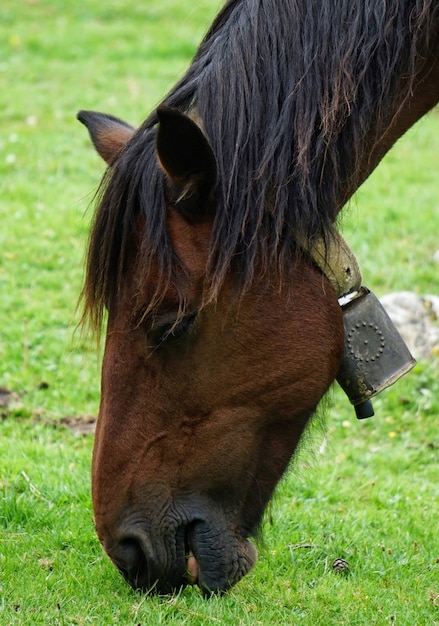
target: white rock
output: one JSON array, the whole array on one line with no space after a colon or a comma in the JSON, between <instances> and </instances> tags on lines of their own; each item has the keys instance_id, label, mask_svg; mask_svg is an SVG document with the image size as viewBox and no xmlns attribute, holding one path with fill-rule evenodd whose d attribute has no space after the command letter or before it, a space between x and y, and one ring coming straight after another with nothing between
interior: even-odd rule
<instances>
[{"instance_id":1,"label":"white rock","mask_svg":"<svg viewBox=\"0 0 439 626\"><path fill-rule=\"evenodd\" d=\"M423 298L414 293L405 291L385 295L380 300L392 320L406 343L410 351L416 359L428 359L439 349L439 296L430 295Z\"/></svg>"}]
</instances>

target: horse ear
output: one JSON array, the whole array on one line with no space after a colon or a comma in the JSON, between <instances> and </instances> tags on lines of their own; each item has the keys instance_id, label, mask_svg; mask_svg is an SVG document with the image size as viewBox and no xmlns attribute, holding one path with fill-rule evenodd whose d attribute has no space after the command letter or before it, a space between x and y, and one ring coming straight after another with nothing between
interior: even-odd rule
<instances>
[{"instance_id":1,"label":"horse ear","mask_svg":"<svg viewBox=\"0 0 439 626\"><path fill-rule=\"evenodd\" d=\"M77 115L77 119L87 127L94 146L101 157L110 165L120 151L134 134L135 129L120 119L110 115L91 111L86 111L82 110Z\"/></svg>"},{"instance_id":2,"label":"horse ear","mask_svg":"<svg viewBox=\"0 0 439 626\"><path fill-rule=\"evenodd\" d=\"M182 213L188 218L194 217L196 213L209 213L211 205L211 196L215 185L217 174L216 160L209 143L201 128L188 116L173 108L161 106L156 110L159 123L156 141L156 150L160 164L168 179L171 200Z\"/></svg>"}]
</instances>

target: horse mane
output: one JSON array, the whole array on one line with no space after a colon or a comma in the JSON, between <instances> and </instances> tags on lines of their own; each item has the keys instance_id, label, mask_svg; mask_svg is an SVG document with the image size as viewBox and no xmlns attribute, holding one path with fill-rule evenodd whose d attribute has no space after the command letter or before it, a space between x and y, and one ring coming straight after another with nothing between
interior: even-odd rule
<instances>
[{"instance_id":1,"label":"horse mane","mask_svg":"<svg viewBox=\"0 0 439 626\"><path fill-rule=\"evenodd\" d=\"M330 236L337 214L347 199L346 190L357 188L365 157L379 139L389 121L396 96L403 103L408 97L429 47L429 37L439 22L438 0L317 0L229 0L216 18L184 76L162 102L186 112L196 108L217 160L219 185L208 272L208 296L214 298L231 268L243 288L256 278L271 277L274 271L288 271L299 240L311 246L316 237ZM174 281L178 261L167 237L163 191L163 177L154 154L156 116L154 112L142 125L104 178L88 250L87 273L83 294L86 312L97 326L101 324L104 307L119 288L130 243L136 231L137 215L144 217L142 253L146 271L152 260L161 268L156 295L158 299L169 281Z\"/></svg>"}]
</instances>

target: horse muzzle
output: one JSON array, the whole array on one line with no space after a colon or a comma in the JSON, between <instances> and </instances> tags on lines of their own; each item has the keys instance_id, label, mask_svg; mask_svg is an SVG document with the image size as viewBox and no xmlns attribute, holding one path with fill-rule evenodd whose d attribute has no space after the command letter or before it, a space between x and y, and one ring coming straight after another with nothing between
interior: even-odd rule
<instances>
[{"instance_id":1,"label":"horse muzzle","mask_svg":"<svg viewBox=\"0 0 439 626\"><path fill-rule=\"evenodd\" d=\"M174 593L188 585L198 585L205 595L224 593L250 571L257 559L257 551L251 542L246 539L234 536L224 525L198 519L189 523L185 522L172 531L154 539L139 526L127 527L119 535L120 539L104 547L111 560L128 583L134 588L147 593L165 595Z\"/></svg>"}]
</instances>

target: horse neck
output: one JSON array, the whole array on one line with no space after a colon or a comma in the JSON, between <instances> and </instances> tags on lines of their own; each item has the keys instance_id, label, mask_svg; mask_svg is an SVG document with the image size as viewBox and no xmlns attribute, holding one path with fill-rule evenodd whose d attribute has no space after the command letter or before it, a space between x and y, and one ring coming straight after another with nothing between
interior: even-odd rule
<instances>
[{"instance_id":1,"label":"horse neck","mask_svg":"<svg viewBox=\"0 0 439 626\"><path fill-rule=\"evenodd\" d=\"M355 188L347 189L347 193L340 207L341 208L354 192L368 177L399 138L439 102L439 37L433 48L430 58L425 64L423 69L418 75L410 88L406 79L402 81L401 97L397 99L386 117L379 122L379 127L370 135L377 138L368 146L369 156L364 162L364 167L360 174L359 179L355 181Z\"/></svg>"}]
</instances>

